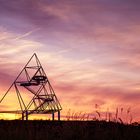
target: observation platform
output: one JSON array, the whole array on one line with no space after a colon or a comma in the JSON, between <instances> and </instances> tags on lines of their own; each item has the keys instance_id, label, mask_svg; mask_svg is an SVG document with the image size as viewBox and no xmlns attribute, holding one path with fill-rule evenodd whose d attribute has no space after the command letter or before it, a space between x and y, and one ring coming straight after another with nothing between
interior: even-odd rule
<instances>
[{"instance_id":1,"label":"observation platform","mask_svg":"<svg viewBox=\"0 0 140 140\"><path fill-rule=\"evenodd\" d=\"M36 75L35 77L34 75L30 81L23 81L17 82L15 83L20 83L20 86L25 86L23 87L28 86L37 86L41 84L41 83L45 83L47 78L46 76L40 76Z\"/></svg>"}]
</instances>

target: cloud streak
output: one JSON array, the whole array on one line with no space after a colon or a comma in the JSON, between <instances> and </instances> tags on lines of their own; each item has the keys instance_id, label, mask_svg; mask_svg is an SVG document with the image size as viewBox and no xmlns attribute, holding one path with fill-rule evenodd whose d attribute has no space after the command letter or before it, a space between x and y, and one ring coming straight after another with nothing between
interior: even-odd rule
<instances>
[{"instance_id":1,"label":"cloud streak","mask_svg":"<svg viewBox=\"0 0 140 140\"><path fill-rule=\"evenodd\" d=\"M3 90L16 76L33 53L37 52L47 74L56 92L62 103L62 105L67 106L67 109L64 108L65 112L69 108L73 109L77 105L77 110L88 111L92 110L95 103L99 103L104 109L109 108L113 110L117 106L132 106L138 104L139 92L139 81L140 63L139 65L140 51L139 46L140 42L139 38L140 30L140 22L139 18L140 10L139 6L140 2L137 0L123 0L125 1L117 0L77 0L73 1L63 0L59 2L55 0L51 1L47 0L43 1L34 0L16 1L4 0L6 1L1 1L0 8L0 76L1 89ZM140 106L135 107L136 114L140 114L138 113ZM4 77L10 77L7 79Z\"/></svg>"}]
</instances>

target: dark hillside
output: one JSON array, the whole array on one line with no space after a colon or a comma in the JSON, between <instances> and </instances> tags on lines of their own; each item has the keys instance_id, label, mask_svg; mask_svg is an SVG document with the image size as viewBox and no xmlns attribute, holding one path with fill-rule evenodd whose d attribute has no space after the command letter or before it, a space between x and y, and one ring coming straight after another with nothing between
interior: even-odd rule
<instances>
[{"instance_id":1,"label":"dark hillside","mask_svg":"<svg viewBox=\"0 0 140 140\"><path fill-rule=\"evenodd\" d=\"M52 122L53 121L20 121L17 120L13 121L0 121L0 140L140 140L140 127L138 124L137 126L131 125L125 125L117 123L110 122L96 121L59 121L61 122L56 121Z\"/></svg>"}]
</instances>

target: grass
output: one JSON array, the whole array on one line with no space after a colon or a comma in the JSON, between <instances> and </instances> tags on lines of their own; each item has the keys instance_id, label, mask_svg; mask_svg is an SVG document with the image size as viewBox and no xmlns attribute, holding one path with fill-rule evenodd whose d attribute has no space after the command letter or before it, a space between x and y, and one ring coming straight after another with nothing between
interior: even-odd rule
<instances>
[{"instance_id":1,"label":"grass","mask_svg":"<svg viewBox=\"0 0 140 140\"><path fill-rule=\"evenodd\" d=\"M124 110L124 108L116 108L116 111L113 113L110 112L108 108L106 112L101 112L99 106L97 105L96 104L94 113L76 112L70 110L67 112L66 119L65 121L61 121L39 120L31 120L27 121L15 120L10 121L6 120L0 120L0 140L140 140L140 124L136 123L133 123L133 119L130 106L127 110ZM125 113L125 117L123 119L123 117Z\"/></svg>"},{"instance_id":2,"label":"grass","mask_svg":"<svg viewBox=\"0 0 140 140\"><path fill-rule=\"evenodd\" d=\"M76 120L85 121L94 120L110 122L117 122L125 124L131 124L135 121L133 121L133 117L131 112L131 108L130 107L126 109L122 108L118 108L117 106L116 111L112 112L111 113L107 107L107 110L105 112L101 112L100 109L99 105L95 104L95 108L94 112L90 113L80 112L75 112L70 110L72 109L69 109L66 116L65 117L67 121L68 121L72 120L70 121Z\"/></svg>"},{"instance_id":3,"label":"grass","mask_svg":"<svg viewBox=\"0 0 140 140\"><path fill-rule=\"evenodd\" d=\"M15 120L11 121L1 120L0 123L0 140L140 140L140 125L124 124L112 122L100 121L46 121L42 120L38 121L25 121Z\"/></svg>"}]
</instances>

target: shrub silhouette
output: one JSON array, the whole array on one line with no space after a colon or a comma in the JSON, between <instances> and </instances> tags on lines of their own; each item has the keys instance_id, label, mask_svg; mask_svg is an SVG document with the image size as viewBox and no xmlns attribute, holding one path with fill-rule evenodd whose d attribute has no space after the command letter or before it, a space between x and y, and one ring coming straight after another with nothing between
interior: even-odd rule
<instances>
[{"instance_id":1,"label":"shrub silhouette","mask_svg":"<svg viewBox=\"0 0 140 140\"><path fill-rule=\"evenodd\" d=\"M140 125L135 123L135 124L131 125L112 122L100 121L42 121L44 120L36 121L21 121L15 120L13 121L0 121L0 140L84 140L88 139L97 140L140 140Z\"/></svg>"}]
</instances>

